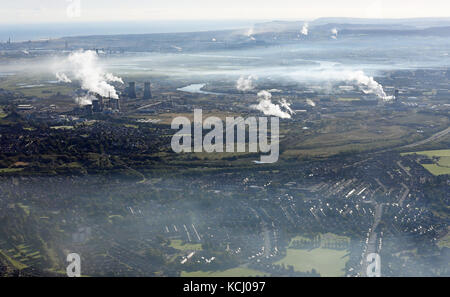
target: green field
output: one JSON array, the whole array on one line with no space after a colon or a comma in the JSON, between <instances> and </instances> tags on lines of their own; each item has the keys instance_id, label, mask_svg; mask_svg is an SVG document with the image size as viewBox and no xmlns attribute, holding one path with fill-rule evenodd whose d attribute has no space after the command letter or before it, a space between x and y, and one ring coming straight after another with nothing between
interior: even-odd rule
<instances>
[{"instance_id":1,"label":"green field","mask_svg":"<svg viewBox=\"0 0 450 297\"><path fill-rule=\"evenodd\" d=\"M22 171L25 168L0 168L0 173L9 173Z\"/></svg>"},{"instance_id":2,"label":"green field","mask_svg":"<svg viewBox=\"0 0 450 297\"><path fill-rule=\"evenodd\" d=\"M348 252L344 250L343 251L321 248L317 248L312 250L308 250L288 249L285 257L274 264L292 265L295 271L304 272L310 271L314 268L321 276L328 277L335 277L344 276L345 263L349 260Z\"/></svg>"},{"instance_id":3,"label":"green field","mask_svg":"<svg viewBox=\"0 0 450 297\"><path fill-rule=\"evenodd\" d=\"M54 126L52 127L50 128L52 129L59 130L63 129L61 130L70 130L75 128L72 126Z\"/></svg>"},{"instance_id":4,"label":"green field","mask_svg":"<svg viewBox=\"0 0 450 297\"><path fill-rule=\"evenodd\" d=\"M413 152L401 153L402 156L409 155L417 154L418 155L424 155L430 157L430 158L435 157L450 157L450 149L445 149L443 150L437 150L425 151Z\"/></svg>"},{"instance_id":5,"label":"green field","mask_svg":"<svg viewBox=\"0 0 450 297\"><path fill-rule=\"evenodd\" d=\"M3 109L3 108L0 107L0 119L6 117L7 115Z\"/></svg>"},{"instance_id":6,"label":"green field","mask_svg":"<svg viewBox=\"0 0 450 297\"><path fill-rule=\"evenodd\" d=\"M32 75L21 74L7 77L0 82L0 87L15 92L19 92L25 96L44 98L48 98L57 94L67 95L71 95L74 89L71 85L67 84L52 84L47 82L47 81L56 79L54 76Z\"/></svg>"},{"instance_id":7,"label":"green field","mask_svg":"<svg viewBox=\"0 0 450 297\"><path fill-rule=\"evenodd\" d=\"M202 248L201 244L193 244L183 243L183 241L181 240L171 240L170 247L174 248L181 251L198 251L202 250Z\"/></svg>"},{"instance_id":8,"label":"green field","mask_svg":"<svg viewBox=\"0 0 450 297\"><path fill-rule=\"evenodd\" d=\"M236 268L230 269L223 271L201 271L187 272L183 271L181 274L182 277L244 277L259 276L257 277L265 276L269 276L268 274L256 270L250 269L243 267L238 267Z\"/></svg>"},{"instance_id":9,"label":"green field","mask_svg":"<svg viewBox=\"0 0 450 297\"><path fill-rule=\"evenodd\" d=\"M321 240L321 247L310 250L288 248L286 256L275 264L279 265L284 264L285 266L292 265L295 271L304 272L310 271L314 268L321 276L332 277L344 276L345 263L349 260L348 251L344 250L336 250L322 247L328 242L333 241L349 241L349 237L340 236L330 233L320 234ZM298 236L291 239L290 247L293 241L298 240L307 239L306 237Z\"/></svg>"},{"instance_id":10,"label":"green field","mask_svg":"<svg viewBox=\"0 0 450 297\"><path fill-rule=\"evenodd\" d=\"M437 243L437 245L441 248L445 247L450 248L450 233L447 233L447 235L440 239L439 240Z\"/></svg>"},{"instance_id":11,"label":"green field","mask_svg":"<svg viewBox=\"0 0 450 297\"><path fill-rule=\"evenodd\" d=\"M345 101L349 102L354 101L359 101L362 99L358 98L346 98L340 97L342 98L338 98L338 101Z\"/></svg>"},{"instance_id":12,"label":"green field","mask_svg":"<svg viewBox=\"0 0 450 297\"><path fill-rule=\"evenodd\" d=\"M14 267L14 268L19 270L27 268L28 266L17 261L10 257L5 253L1 250L0 251L0 258L2 258L8 262L10 262L8 263Z\"/></svg>"},{"instance_id":13,"label":"green field","mask_svg":"<svg viewBox=\"0 0 450 297\"><path fill-rule=\"evenodd\" d=\"M426 156L436 161L434 164L421 164L422 166L435 176L440 175L450 174L450 148L445 150L434 150L430 151L410 152L401 154L402 156L409 155L414 155L414 154Z\"/></svg>"}]
</instances>

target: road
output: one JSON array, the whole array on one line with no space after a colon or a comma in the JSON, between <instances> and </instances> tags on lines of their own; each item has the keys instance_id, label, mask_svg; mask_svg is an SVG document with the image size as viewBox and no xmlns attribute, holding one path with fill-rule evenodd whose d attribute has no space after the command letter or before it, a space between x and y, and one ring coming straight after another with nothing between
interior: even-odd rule
<instances>
[{"instance_id":1,"label":"road","mask_svg":"<svg viewBox=\"0 0 450 297\"><path fill-rule=\"evenodd\" d=\"M405 190L400 199L399 200L399 204L402 208L404 200L406 199L410 191L410 189L403 183L401 183L402 186Z\"/></svg>"},{"instance_id":2,"label":"road","mask_svg":"<svg viewBox=\"0 0 450 297\"><path fill-rule=\"evenodd\" d=\"M412 176L406 168L402 165L400 161L397 161L397 165L410 177L412 177Z\"/></svg>"},{"instance_id":3,"label":"road","mask_svg":"<svg viewBox=\"0 0 450 297\"><path fill-rule=\"evenodd\" d=\"M411 148L422 145L435 140L439 138L443 137L450 133L450 127L448 127L448 128L435 134L428 138L424 140L407 145L400 147L401 148Z\"/></svg>"},{"instance_id":4,"label":"road","mask_svg":"<svg viewBox=\"0 0 450 297\"><path fill-rule=\"evenodd\" d=\"M262 231L264 243L264 256L265 258L269 258L270 257L270 253L272 249L272 246L270 236L270 231L268 227L268 225L264 220L263 218L254 208L250 207L249 208L252 212L253 210L253 212L257 218L261 220ZM261 210L264 211L264 209Z\"/></svg>"},{"instance_id":5,"label":"road","mask_svg":"<svg viewBox=\"0 0 450 297\"><path fill-rule=\"evenodd\" d=\"M376 247L377 237L378 237L376 232L375 231L381 220L382 214L382 208L383 204L377 204L375 208L374 222L372 226L371 231L369 235L369 239L364 253L363 254L363 262L361 274L362 276L366 276L367 264L367 256L372 253L376 253L377 251Z\"/></svg>"}]
</instances>

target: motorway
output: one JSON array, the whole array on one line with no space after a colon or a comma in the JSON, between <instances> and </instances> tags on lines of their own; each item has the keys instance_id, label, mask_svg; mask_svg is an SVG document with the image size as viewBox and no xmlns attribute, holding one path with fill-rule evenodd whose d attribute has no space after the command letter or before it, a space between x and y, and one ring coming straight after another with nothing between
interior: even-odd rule
<instances>
[{"instance_id":1,"label":"motorway","mask_svg":"<svg viewBox=\"0 0 450 297\"><path fill-rule=\"evenodd\" d=\"M400 147L401 148L411 148L425 144L429 142L434 141L440 138L445 136L450 133L450 127L448 127L448 128L444 130L434 134L430 137L424 140L420 141L407 145Z\"/></svg>"}]
</instances>

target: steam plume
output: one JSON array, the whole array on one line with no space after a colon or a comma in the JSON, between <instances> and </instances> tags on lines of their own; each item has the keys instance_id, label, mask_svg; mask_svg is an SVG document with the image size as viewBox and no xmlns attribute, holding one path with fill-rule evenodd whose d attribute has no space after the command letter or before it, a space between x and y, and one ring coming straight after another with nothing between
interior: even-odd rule
<instances>
[{"instance_id":1,"label":"steam plume","mask_svg":"<svg viewBox=\"0 0 450 297\"><path fill-rule=\"evenodd\" d=\"M75 98L75 102L79 105L82 106L92 104L92 102L95 98L95 96L88 94L88 95L80 97Z\"/></svg>"},{"instance_id":2,"label":"steam plume","mask_svg":"<svg viewBox=\"0 0 450 297\"><path fill-rule=\"evenodd\" d=\"M243 76L240 77L237 81L236 85L236 89L243 92L248 91L254 89L254 80L257 78L250 75L246 78Z\"/></svg>"},{"instance_id":3,"label":"steam plume","mask_svg":"<svg viewBox=\"0 0 450 297\"><path fill-rule=\"evenodd\" d=\"M306 99L306 103L311 106L314 107L316 106L316 104L313 100L309 99Z\"/></svg>"},{"instance_id":4,"label":"steam plume","mask_svg":"<svg viewBox=\"0 0 450 297\"><path fill-rule=\"evenodd\" d=\"M246 35L247 37L251 37L254 33L254 28L252 27L247 31Z\"/></svg>"},{"instance_id":5,"label":"steam plume","mask_svg":"<svg viewBox=\"0 0 450 297\"><path fill-rule=\"evenodd\" d=\"M290 103L288 103L283 97L279 102L282 108L283 108L290 114L295 114L295 113L290 107Z\"/></svg>"},{"instance_id":6,"label":"steam plume","mask_svg":"<svg viewBox=\"0 0 450 297\"><path fill-rule=\"evenodd\" d=\"M367 75L362 71L345 70L325 69L317 69L319 70L301 71L297 71L290 74L293 79L297 81L332 82L346 82L355 84L356 86L366 94L373 94L385 101L389 101L393 99L393 96L387 96L384 90L382 85L375 81L373 77Z\"/></svg>"},{"instance_id":7,"label":"steam plume","mask_svg":"<svg viewBox=\"0 0 450 297\"><path fill-rule=\"evenodd\" d=\"M337 28L333 28L331 31L332 36L331 37L331 38L336 39L337 39L338 33L338 32Z\"/></svg>"},{"instance_id":8,"label":"steam plume","mask_svg":"<svg viewBox=\"0 0 450 297\"><path fill-rule=\"evenodd\" d=\"M69 68L74 79L79 80L81 84L81 88L105 97L111 96L111 98L118 98L117 92L110 82L118 82L123 84L122 79L104 71L98 62L98 57L95 51L90 50L86 51L81 50L70 54L65 63Z\"/></svg>"},{"instance_id":9,"label":"steam plume","mask_svg":"<svg viewBox=\"0 0 450 297\"><path fill-rule=\"evenodd\" d=\"M301 30L301 34L307 36L309 31L309 25L308 23L304 23L302 28Z\"/></svg>"},{"instance_id":10,"label":"steam plume","mask_svg":"<svg viewBox=\"0 0 450 297\"><path fill-rule=\"evenodd\" d=\"M387 96L382 86L382 85L375 81L373 77L368 77L370 76L365 75L363 71L355 71L357 72L352 72L348 74L347 80L352 81L356 81L361 90L366 94L374 94L384 101L389 101L393 99L393 96Z\"/></svg>"},{"instance_id":11,"label":"steam plume","mask_svg":"<svg viewBox=\"0 0 450 297\"><path fill-rule=\"evenodd\" d=\"M293 112L290 107L290 104L283 98L279 103L281 104L274 104L271 100L272 96L270 92L263 90L258 93L259 104L250 106L253 108L262 112L266 115L272 116L276 116L282 118L291 118L291 115ZM286 110L287 111L283 111L282 108Z\"/></svg>"},{"instance_id":12,"label":"steam plume","mask_svg":"<svg viewBox=\"0 0 450 297\"><path fill-rule=\"evenodd\" d=\"M72 81L68 78L66 74L64 73L57 72L56 74L55 74L58 81L58 82L71 83Z\"/></svg>"}]
</instances>

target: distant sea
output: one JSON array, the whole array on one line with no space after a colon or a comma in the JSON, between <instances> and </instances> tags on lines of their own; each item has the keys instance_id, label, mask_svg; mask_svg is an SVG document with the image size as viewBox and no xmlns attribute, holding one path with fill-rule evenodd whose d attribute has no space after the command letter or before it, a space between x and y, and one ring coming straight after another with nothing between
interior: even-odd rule
<instances>
[{"instance_id":1,"label":"distant sea","mask_svg":"<svg viewBox=\"0 0 450 297\"><path fill-rule=\"evenodd\" d=\"M13 42L65 37L72 36L101 35L130 34L170 33L183 32L209 31L244 28L249 28L255 23L265 21L263 20L228 20L226 21L162 21L140 22L113 22L91 23L69 23L39 24L20 24L16 25L0 24L0 42L6 42L10 37Z\"/></svg>"}]
</instances>

